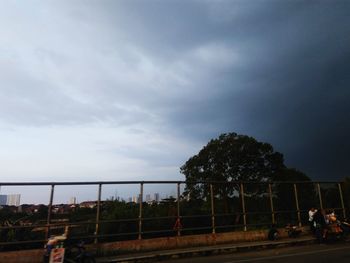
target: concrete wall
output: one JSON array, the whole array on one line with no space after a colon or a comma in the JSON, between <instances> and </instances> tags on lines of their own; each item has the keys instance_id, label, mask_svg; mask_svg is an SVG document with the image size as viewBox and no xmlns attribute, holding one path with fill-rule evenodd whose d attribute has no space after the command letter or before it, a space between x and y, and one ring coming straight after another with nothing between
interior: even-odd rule
<instances>
[{"instance_id":1,"label":"concrete wall","mask_svg":"<svg viewBox=\"0 0 350 263\"><path fill-rule=\"evenodd\" d=\"M267 230L258 230L256 231L240 231L224 233L199 235L195 235L175 237L169 237L149 239L124 241L117 242L103 243L95 245L91 245L87 248L96 252L100 256L106 256L126 253L130 253L146 251L153 251L188 247L203 246L244 242L264 240L267 240ZM30 250L7 252L0 252L0 263L41 263L44 250L42 249L38 249L36 250ZM287 237L287 234L284 229L280 229L280 233L281 237Z\"/></svg>"},{"instance_id":2,"label":"concrete wall","mask_svg":"<svg viewBox=\"0 0 350 263\"><path fill-rule=\"evenodd\" d=\"M145 251L159 250L181 248L199 246L206 246L237 242L250 241L267 240L267 231L261 231L233 232L213 234L197 235L175 237L153 238L155 239L136 240L124 241L98 244L96 248L98 255L109 255L115 253L117 254L134 252Z\"/></svg>"},{"instance_id":3,"label":"concrete wall","mask_svg":"<svg viewBox=\"0 0 350 263\"><path fill-rule=\"evenodd\" d=\"M28 250L20 251L4 252L0 252L0 263L42 263L43 261L43 255L44 251L43 249L37 250Z\"/></svg>"}]
</instances>

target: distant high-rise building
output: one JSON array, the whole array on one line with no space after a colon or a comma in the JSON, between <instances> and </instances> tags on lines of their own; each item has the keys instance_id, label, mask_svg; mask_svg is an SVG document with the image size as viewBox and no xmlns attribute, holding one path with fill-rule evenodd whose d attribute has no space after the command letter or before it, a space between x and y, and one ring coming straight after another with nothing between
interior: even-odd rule
<instances>
[{"instance_id":1,"label":"distant high-rise building","mask_svg":"<svg viewBox=\"0 0 350 263\"><path fill-rule=\"evenodd\" d=\"M0 205L6 205L7 203L7 195L0 195Z\"/></svg>"},{"instance_id":2,"label":"distant high-rise building","mask_svg":"<svg viewBox=\"0 0 350 263\"><path fill-rule=\"evenodd\" d=\"M160 197L159 193L154 193L154 201L159 202L160 201Z\"/></svg>"},{"instance_id":3,"label":"distant high-rise building","mask_svg":"<svg viewBox=\"0 0 350 263\"><path fill-rule=\"evenodd\" d=\"M7 195L7 200L6 204L10 206L19 206L20 204L20 199L21 195L19 194L9 194L11 195Z\"/></svg>"},{"instance_id":4,"label":"distant high-rise building","mask_svg":"<svg viewBox=\"0 0 350 263\"><path fill-rule=\"evenodd\" d=\"M137 203L138 203L138 197L137 196L133 196L132 198L132 202Z\"/></svg>"},{"instance_id":5,"label":"distant high-rise building","mask_svg":"<svg viewBox=\"0 0 350 263\"><path fill-rule=\"evenodd\" d=\"M70 204L74 204L75 206L76 202L76 197L71 197L69 203Z\"/></svg>"},{"instance_id":6,"label":"distant high-rise building","mask_svg":"<svg viewBox=\"0 0 350 263\"><path fill-rule=\"evenodd\" d=\"M145 201L148 202L152 201L151 200L151 196L152 195L148 194L147 193Z\"/></svg>"}]
</instances>

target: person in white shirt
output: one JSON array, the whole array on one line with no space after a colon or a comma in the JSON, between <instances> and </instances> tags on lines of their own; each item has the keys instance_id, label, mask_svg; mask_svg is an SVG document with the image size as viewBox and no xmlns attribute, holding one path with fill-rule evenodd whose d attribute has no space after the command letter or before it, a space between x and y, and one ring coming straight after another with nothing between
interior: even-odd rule
<instances>
[{"instance_id":1,"label":"person in white shirt","mask_svg":"<svg viewBox=\"0 0 350 263\"><path fill-rule=\"evenodd\" d=\"M315 227L314 216L317 211L317 208L316 210L313 206L309 211L308 213L309 217L309 223L311 232L315 233L313 232L315 232Z\"/></svg>"}]
</instances>

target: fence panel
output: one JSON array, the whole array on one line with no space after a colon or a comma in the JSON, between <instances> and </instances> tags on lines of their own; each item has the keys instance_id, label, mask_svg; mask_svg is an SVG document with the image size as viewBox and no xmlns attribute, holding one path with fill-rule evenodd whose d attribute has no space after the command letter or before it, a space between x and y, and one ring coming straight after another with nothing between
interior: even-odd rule
<instances>
[{"instance_id":1,"label":"fence panel","mask_svg":"<svg viewBox=\"0 0 350 263\"><path fill-rule=\"evenodd\" d=\"M321 183L320 186L321 193L322 195L323 207L326 211L326 213L329 212L333 211L338 215L342 216L343 214L343 210L340 193L339 191L339 187L337 183Z\"/></svg>"},{"instance_id":2,"label":"fence panel","mask_svg":"<svg viewBox=\"0 0 350 263\"><path fill-rule=\"evenodd\" d=\"M42 246L48 236L52 234L62 234L64 227L69 226L69 239L83 239L89 242L105 242L181 235L217 233L238 230L248 230L266 228L275 223L279 226L283 226L289 223L303 225L308 225L308 210L312 207L330 209L334 209L339 216L343 216L349 203L347 187L338 183L330 182L326 183L308 182L266 182L262 183L250 182L192 182L187 184L181 181L162 181L134 182L123 182L25 183L0 183L2 193L7 194L13 189L19 189L24 196L29 194L28 188L37 192L44 192L44 204L40 205L3 206L0 210L0 250L28 249ZM124 196L128 194L134 196L129 199L122 199L119 195ZM61 204L62 196L66 199L65 203ZM91 199L86 202L86 195ZM75 194L75 198L69 198Z\"/></svg>"},{"instance_id":3,"label":"fence panel","mask_svg":"<svg viewBox=\"0 0 350 263\"><path fill-rule=\"evenodd\" d=\"M265 228L270 227L272 223L271 208L271 203L268 184L266 183L244 183L244 193L246 212L247 221L248 229L255 229L263 227Z\"/></svg>"}]
</instances>

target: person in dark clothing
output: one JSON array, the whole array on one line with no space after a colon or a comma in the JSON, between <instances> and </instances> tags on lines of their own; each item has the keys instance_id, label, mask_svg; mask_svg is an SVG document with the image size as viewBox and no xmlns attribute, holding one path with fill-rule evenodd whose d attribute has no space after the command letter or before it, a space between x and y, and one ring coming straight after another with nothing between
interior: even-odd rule
<instances>
[{"instance_id":1,"label":"person in dark clothing","mask_svg":"<svg viewBox=\"0 0 350 263\"><path fill-rule=\"evenodd\" d=\"M296 226L291 224L287 224L286 229L287 232L289 237L293 238L297 238L302 232L302 230L301 230Z\"/></svg>"},{"instance_id":2,"label":"person in dark clothing","mask_svg":"<svg viewBox=\"0 0 350 263\"><path fill-rule=\"evenodd\" d=\"M279 237L279 233L277 229L275 224L273 224L270 229L268 233L268 239L272 241L274 241L278 239Z\"/></svg>"},{"instance_id":3,"label":"person in dark clothing","mask_svg":"<svg viewBox=\"0 0 350 263\"><path fill-rule=\"evenodd\" d=\"M326 238L327 234L327 224L325 218L325 211L322 209L318 209L316 213L314 215L314 221L316 225L315 228L315 233L317 240L318 238L319 243L323 242Z\"/></svg>"},{"instance_id":4,"label":"person in dark clothing","mask_svg":"<svg viewBox=\"0 0 350 263\"><path fill-rule=\"evenodd\" d=\"M350 223L348 219L346 217L342 222L341 220L340 228L342 229L342 233L344 234L342 234L344 239L347 239L350 233Z\"/></svg>"}]
</instances>

